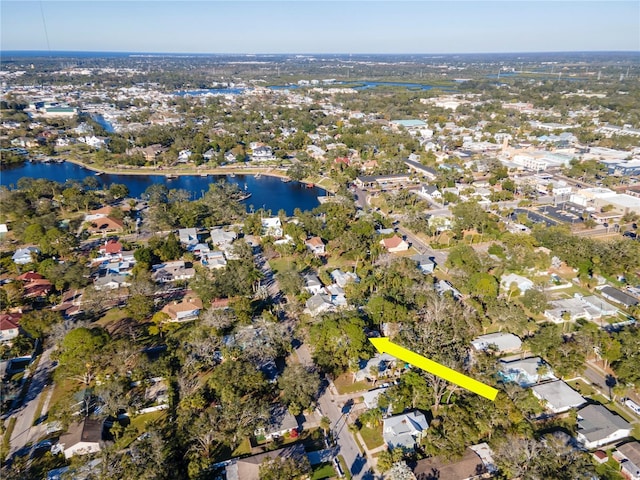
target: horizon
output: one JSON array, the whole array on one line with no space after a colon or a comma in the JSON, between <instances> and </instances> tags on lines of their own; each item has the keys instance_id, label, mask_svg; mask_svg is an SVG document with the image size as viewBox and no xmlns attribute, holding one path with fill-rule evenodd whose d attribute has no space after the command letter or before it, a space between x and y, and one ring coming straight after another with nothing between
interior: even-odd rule
<instances>
[{"instance_id":1,"label":"horizon","mask_svg":"<svg viewBox=\"0 0 640 480\"><path fill-rule=\"evenodd\" d=\"M514 0L510 1L467 0L453 1L300 1L194 1L180 0L152 2L142 1L63 1L55 0L27 1L4 0L0 3L2 31L0 35L2 51L52 51L179 54L290 54L318 55L339 52L346 54L397 54L434 55L569 52L640 52L640 3L634 0L600 1L583 0L555 1Z\"/></svg>"}]
</instances>

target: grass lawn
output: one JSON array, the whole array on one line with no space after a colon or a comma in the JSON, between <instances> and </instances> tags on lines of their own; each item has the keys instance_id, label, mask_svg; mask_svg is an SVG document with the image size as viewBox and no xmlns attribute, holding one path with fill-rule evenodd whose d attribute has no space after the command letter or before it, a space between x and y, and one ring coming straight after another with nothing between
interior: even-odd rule
<instances>
[{"instance_id":1,"label":"grass lawn","mask_svg":"<svg viewBox=\"0 0 640 480\"><path fill-rule=\"evenodd\" d=\"M353 375L349 373L341 375L334 380L334 384L339 394L344 394L357 392L367 390L371 387L370 383L365 381L359 382L353 382Z\"/></svg>"},{"instance_id":2,"label":"grass lawn","mask_svg":"<svg viewBox=\"0 0 640 480\"><path fill-rule=\"evenodd\" d=\"M314 468L311 476L311 480L321 480L336 477L336 473L331 463L327 462L328 463L323 463L318 465Z\"/></svg>"},{"instance_id":3,"label":"grass lawn","mask_svg":"<svg viewBox=\"0 0 640 480\"><path fill-rule=\"evenodd\" d=\"M234 457L246 455L249 455L251 452L251 445L249 437L246 437L238 446L233 452L232 455Z\"/></svg>"},{"instance_id":4,"label":"grass lawn","mask_svg":"<svg viewBox=\"0 0 640 480\"><path fill-rule=\"evenodd\" d=\"M347 480L351 480L352 477L349 469L342 455L337 456L338 460L339 461L344 473Z\"/></svg>"},{"instance_id":5,"label":"grass lawn","mask_svg":"<svg viewBox=\"0 0 640 480\"><path fill-rule=\"evenodd\" d=\"M579 379L566 382L568 384L582 395L585 396L593 396L596 392L590 385Z\"/></svg>"},{"instance_id":6,"label":"grass lawn","mask_svg":"<svg viewBox=\"0 0 640 480\"><path fill-rule=\"evenodd\" d=\"M144 433L149 425L155 424L159 423L165 419L167 412L160 410L162 411L153 412L141 415L136 416L131 419L131 425L135 427L139 433Z\"/></svg>"},{"instance_id":7,"label":"grass lawn","mask_svg":"<svg viewBox=\"0 0 640 480\"><path fill-rule=\"evenodd\" d=\"M103 328L111 324L117 323L128 316L124 309L118 308L113 308L106 312L106 314L98 320L95 323Z\"/></svg>"},{"instance_id":8,"label":"grass lawn","mask_svg":"<svg viewBox=\"0 0 640 480\"><path fill-rule=\"evenodd\" d=\"M384 440L382 434L382 425L377 426L379 427L370 428L366 426L363 426L360 431L362 438L366 445L367 449L371 450L380 446L384 444Z\"/></svg>"},{"instance_id":9,"label":"grass lawn","mask_svg":"<svg viewBox=\"0 0 640 480\"><path fill-rule=\"evenodd\" d=\"M292 263L293 257L286 256L278 258L270 259L268 263L273 271L277 274L292 269Z\"/></svg>"}]
</instances>

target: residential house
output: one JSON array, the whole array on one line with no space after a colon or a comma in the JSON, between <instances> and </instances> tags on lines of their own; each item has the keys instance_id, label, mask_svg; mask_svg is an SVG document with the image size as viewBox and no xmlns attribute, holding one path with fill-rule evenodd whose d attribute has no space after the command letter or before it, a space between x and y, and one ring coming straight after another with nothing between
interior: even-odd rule
<instances>
[{"instance_id":1,"label":"residential house","mask_svg":"<svg viewBox=\"0 0 640 480\"><path fill-rule=\"evenodd\" d=\"M582 405L587 401L583 397L564 382L560 380L550 382L541 384L531 387L533 394L544 403L547 409L556 414L564 412L572 408L576 408Z\"/></svg>"},{"instance_id":2,"label":"residential house","mask_svg":"<svg viewBox=\"0 0 640 480\"><path fill-rule=\"evenodd\" d=\"M40 252L39 248L33 246L29 246L24 248L20 248L16 250L12 257L13 263L20 265L24 265L33 262L33 255L38 255Z\"/></svg>"},{"instance_id":3,"label":"residential house","mask_svg":"<svg viewBox=\"0 0 640 480\"><path fill-rule=\"evenodd\" d=\"M178 230L179 240L182 245L189 250L199 243L198 234L196 228L183 228Z\"/></svg>"},{"instance_id":4,"label":"residential house","mask_svg":"<svg viewBox=\"0 0 640 480\"><path fill-rule=\"evenodd\" d=\"M59 442L64 450L65 459L68 459L75 455L81 455L100 452L105 444L102 439L103 425L102 420L86 417L82 420L70 425L68 432L60 437Z\"/></svg>"},{"instance_id":5,"label":"residential house","mask_svg":"<svg viewBox=\"0 0 640 480\"><path fill-rule=\"evenodd\" d=\"M300 427L295 417L289 412L287 408L280 404L275 404L270 407L268 421L267 419L266 425L255 430L254 435L257 437L264 437L265 440L269 441L283 437L288 434L292 436L297 436Z\"/></svg>"},{"instance_id":6,"label":"residential house","mask_svg":"<svg viewBox=\"0 0 640 480\"><path fill-rule=\"evenodd\" d=\"M337 307L347 306L347 302L345 292L341 287L336 284L332 284L325 287L325 291L330 297L331 303Z\"/></svg>"},{"instance_id":7,"label":"residential house","mask_svg":"<svg viewBox=\"0 0 640 480\"><path fill-rule=\"evenodd\" d=\"M373 409L378 407L378 400L381 394L382 394L390 387L386 386L388 387L377 388L373 390L369 390L362 393L363 401L367 409Z\"/></svg>"},{"instance_id":8,"label":"residential house","mask_svg":"<svg viewBox=\"0 0 640 480\"><path fill-rule=\"evenodd\" d=\"M202 257L212 251L207 243L198 243L192 247L190 251L197 257Z\"/></svg>"},{"instance_id":9,"label":"residential house","mask_svg":"<svg viewBox=\"0 0 640 480\"><path fill-rule=\"evenodd\" d=\"M501 359L499 363L501 371L498 375L506 382L511 382L516 383L524 388L531 386L543 381L556 379L549 365L543 361L540 357L531 357L523 359L517 358Z\"/></svg>"},{"instance_id":10,"label":"residential house","mask_svg":"<svg viewBox=\"0 0 640 480\"><path fill-rule=\"evenodd\" d=\"M404 162L408 168L414 171L430 180L434 180L437 178L438 174L437 170L433 168L424 165L418 162L413 160L405 159Z\"/></svg>"},{"instance_id":11,"label":"residential house","mask_svg":"<svg viewBox=\"0 0 640 480\"><path fill-rule=\"evenodd\" d=\"M359 363L359 370L354 375L354 381L363 381L367 380L372 381L378 378L389 376L396 364L396 358L386 353L381 354L377 352L370 360L361 360ZM376 371L372 373L372 369Z\"/></svg>"},{"instance_id":12,"label":"residential house","mask_svg":"<svg viewBox=\"0 0 640 480\"><path fill-rule=\"evenodd\" d=\"M210 231L211 240L214 246L219 246L227 244L231 244L237 237L237 233L230 231L226 231L221 228L215 228Z\"/></svg>"},{"instance_id":13,"label":"residential house","mask_svg":"<svg viewBox=\"0 0 640 480\"><path fill-rule=\"evenodd\" d=\"M614 459L620 463L621 471L622 475L629 480L640 480L640 442L635 441L618 446L612 455Z\"/></svg>"},{"instance_id":14,"label":"residential house","mask_svg":"<svg viewBox=\"0 0 640 480\"><path fill-rule=\"evenodd\" d=\"M430 274L434 271L436 264L432 257L425 255L417 254L410 257L416 263L419 270L424 274Z\"/></svg>"},{"instance_id":15,"label":"residential house","mask_svg":"<svg viewBox=\"0 0 640 480\"><path fill-rule=\"evenodd\" d=\"M226 267L227 263L225 256L223 251L211 251L201 256L201 261L202 265L207 267L211 269L220 269Z\"/></svg>"},{"instance_id":16,"label":"residential house","mask_svg":"<svg viewBox=\"0 0 640 480\"><path fill-rule=\"evenodd\" d=\"M2 313L0 316L0 344L13 342L11 341L19 336L19 322L22 316L22 313Z\"/></svg>"},{"instance_id":17,"label":"residential house","mask_svg":"<svg viewBox=\"0 0 640 480\"><path fill-rule=\"evenodd\" d=\"M304 242L306 246L313 254L318 255L325 255L325 245L320 237L311 237Z\"/></svg>"},{"instance_id":18,"label":"residential house","mask_svg":"<svg viewBox=\"0 0 640 480\"><path fill-rule=\"evenodd\" d=\"M331 277L336 284L343 289L351 282L357 283L361 279L353 272L344 272L339 269L334 269L330 274Z\"/></svg>"},{"instance_id":19,"label":"residential house","mask_svg":"<svg viewBox=\"0 0 640 480\"><path fill-rule=\"evenodd\" d=\"M437 201L439 201L442 199L442 195L437 186L435 185L429 185L423 184L418 192L422 195Z\"/></svg>"},{"instance_id":20,"label":"residential house","mask_svg":"<svg viewBox=\"0 0 640 480\"><path fill-rule=\"evenodd\" d=\"M178 154L177 161L179 163L188 163L190 159L193 154L191 150L187 149L183 149L185 150L181 150Z\"/></svg>"},{"instance_id":21,"label":"residential house","mask_svg":"<svg viewBox=\"0 0 640 480\"><path fill-rule=\"evenodd\" d=\"M181 260L152 265L152 278L155 282L162 283L168 283L183 280L188 280L194 277L195 273L195 269L188 264Z\"/></svg>"},{"instance_id":22,"label":"residential house","mask_svg":"<svg viewBox=\"0 0 640 480\"><path fill-rule=\"evenodd\" d=\"M283 235L282 223L279 217L268 217L262 219L262 235L265 236L282 237Z\"/></svg>"},{"instance_id":23,"label":"residential house","mask_svg":"<svg viewBox=\"0 0 640 480\"><path fill-rule=\"evenodd\" d=\"M497 333L488 334L480 336L473 340L471 343L473 347L476 351L493 351L499 353L506 353L519 351L522 345L522 341L515 335L508 333L497 332Z\"/></svg>"},{"instance_id":24,"label":"residential house","mask_svg":"<svg viewBox=\"0 0 640 480\"><path fill-rule=\"evenodd\" d=\"M449 291L453 297L457 300L462 300L462 293L454 287L452 285L449 281L445 280L439 280L434 286L435 291L440 295L444 295Z\"/></svg>"},{"instance_id":25,"label":"residential house","mask_svg":"<svg viewBox=\"0 0 640 480\"><path fill-rule=\"evenodd\" d=\"M68 317L66 318L82 313L82 309L81 308L84 291L84 289L79 290L69 290L63 293L60 303L52 308L52 310L62 312L63 316Z\"/></svg>"},{"instance_id":26,"label":"residential house","mask_svg":"<svg viewBox=\"0 0 640 480\"><path fill-rule=\"evenodd\" d=\"M389 253L396 253L405 251L409 249L410 247L409 243L408 243L400 237L396 235L392 236L392 237L380 240L380 244L386 248Z\"/></svg>"},{"instance_id":27,"label":"residential house","mask_svg":"<svg viewBox=\"0 0 640 480\"><path fill-rule=\"evenodd\" d=\"M281 449L247 457L233 459L225 466L226 480L260 480L260 466L266 461L273 459L278 459L285 460L292 459L295 465L301 462L307 457L304 447L302 443L295 444Z\"/></svg>"},{"instance_id":28,"label":"residential house","mask_svg":"<svg viewBox=\"0 0 640 480\"><path fill-rule=\"evenodd\" d=\"M147 402L151 402L158 405L168 403L169 399L169 393L168 382L162 377L155 377L148 380L150 385L146 388L144 394L144 398Z\"/></svg>"},{"instance_id":29,"label":"residential house","mask_svg":"<svg viewBox=\"0 0 640 480\"><path fill-rule=\"evenodd\" d=\"M611 444L630 436L633 426L617 414L613 413L601 405L591 404L577 411L578 417L577 424L577 440L588 449L594 449Z\"/></svg>"},{"instance_id":30,"label":"residential house","mask_svg":"<svg viewBox=\"0 0 640 480\"><path fill-rule=\"evenodd\" d=\"M491 478L490 471L476 451L469 447L465 449L462 457L455 460L451 460L440 456L435 456L419 460L413 470L416 480L473 480L487 478Z\"/></svg>"},{"instance_id":31,"label":"residential house","mask_svg":"<svg viewBox=\"0 0 640 480\"><path fill-rule=\"evenodd\" d=\"M41 275L35 274L38 278L33 278L24 280L23 291L23 296L26 298L43 298L47 296L53 288L52 283L48 280L43 278Z\"/></svg>"},{"instance_id":32,"label":"residential house","mask_svg":"<svg viewBox=\"0 0 640 480\"><path fill-rule=\"evenodd\" d=\"M317 293L306 301L306 308L311 315L315 316L320 314L334 309L334 305L331 303L331 299L329 295L322 293Z\"/></svg>"},{"instance_id":33,"label":"residential house","mask_svg":"<svg viewBox=\"0 0 640 480\"><path fill-rule=\"evenodd\" d=\"M263 146L258 146L252 149L251 159L254 161L271 161L277 158L274 156L272 148L268 146L262 145Z\"/></svg>"},{"instance_id":34,"label":"residential house","mask_svg":"<svg viewBox=\"0 0 640 480\"><path fill-rule=\"evenodd\" d=\"M594 295L583 297L577 294L572 298L551 301L549 304L552 308L545 310L544 314L546 318L555 323L559 324L566 321L573 322L581 318L592 321L599 320L603 317L617 315L618 309L600 298Z\"/></svg>"},{"instance_id":35,"label":"residential house","mask_svg":"<svg viewBox=\"0 0 640 480\"><path fill-rule=\"evenodd\" d=\"M108 273L95 279L94 284L94 288L97 290L113 290L118 289L123 287L127 287L131 285L128 280L128 276L119 274Z\"/></svg>"},{"instance_id":36,"label":"residential house","mask_svg":"<svg viewBox=\"0 0 640 480\"><path fill-rule=\"evenodd\" d=\"M183 322L196 320L203 306L202 302L196 295L189 295L180 301L174 301L164 306L161 311L165 313L169 316L171 322Z\"/></svg>"},{"instance_id":37,"label":"residential house","mask_svg":"<svg viewBox=\"0 0 640 480\"><path fill-rule=\"evenodd\" d=\"M513 273L501 276L500 285L504 290L510 291L514 284L522 296L525 292L534 287L534 282L527 278Z\"/></svg>"},{"instance_id":38,"label":"residential house","mask_svg":"<svg viewBox=\"0 0 640 480\"><path fill-rule=\"evenodd\" d=\"M318 276L315 273L309 272L302 276L305 283L304 289L313 295L319 294L324 291L324 286Z\"/></svg>"},{"instance_id":39,"label":"residential house","mask_svg":"<svg viewBox=\"0 0 640 480\"><path fill-rule=\"evenodd\" d=\"M118 256L122 251L122 244L118 240L114 239L108 239L104 244L99 247L99 252L101 256L106 258L111 257Z\"/></svg>"},{"instance_id":40,"label":"residential house","mask_svg":"<svg viewBox=\"0 0 640 480\"><path fill-rule=\"evenodd\" d=\"M413 449L420 441L424 432L428 429L428 425L425 415L418 411L413 411L406 413L386 418L383 421L383 438L388 447L392 449L398 447L409 449Z\"/></svg>"},{"instance_id":41,"label":"residential house","mask_svg":"<svg viewBox=\"0 0 640 480\"><path fill-rule=\"evenodd\" d=\"M98 233L106 234L107 233L118 233L123 231L125 226L124 222L122 220L114 218L107 216L102 216L91 221L87 231L93 234Z\"/></svg>"},{"instance_id":42,"label":"residential house","mask_svg":"<svg viewBox=\"0 0 640 480\"><path fill-rule=\"evenodd\" d=\"M617 289L610 286L605 286L599 290L602 296L615 302L624 305L625 307L629 307L637 305L640 303L640 300Z\"/></svg>"}]
</instances>

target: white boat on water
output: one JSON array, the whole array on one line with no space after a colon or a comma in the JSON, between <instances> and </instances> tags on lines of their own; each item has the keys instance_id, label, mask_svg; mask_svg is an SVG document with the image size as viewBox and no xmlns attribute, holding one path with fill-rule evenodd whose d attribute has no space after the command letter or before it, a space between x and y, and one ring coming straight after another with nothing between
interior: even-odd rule
<instances>
[{"instance_id":1,"label":"white boat on water","mask_svg":"<svg viewBox=\"0 0 640 480\"><path fill-rule=\"evenodd\" d=\"M96 171L95 176L99 176L103 175L104 172L97 172Z\"/></svg>"}]
</instances>

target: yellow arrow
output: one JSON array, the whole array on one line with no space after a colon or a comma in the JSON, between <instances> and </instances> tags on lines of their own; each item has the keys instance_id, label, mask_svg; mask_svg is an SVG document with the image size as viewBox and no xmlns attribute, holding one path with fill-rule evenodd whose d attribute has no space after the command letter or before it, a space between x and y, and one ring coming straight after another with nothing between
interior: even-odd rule
<instances>
[{"instance_id":1,"label":"yellow arrow","mask_svg":"<svg viewBox=\"0 0 640 480\"><path fill-rule=\"evenodd\" d=\"M389 338L383 337L381 338L368 338L371 342L380 353L387 353L401 360L442 378L448 381L493 401L497 397L498 390L448 367L447 367L391 342Z\"/></svg>"}]
</instances>

